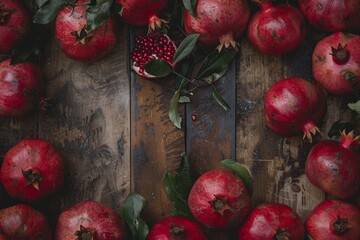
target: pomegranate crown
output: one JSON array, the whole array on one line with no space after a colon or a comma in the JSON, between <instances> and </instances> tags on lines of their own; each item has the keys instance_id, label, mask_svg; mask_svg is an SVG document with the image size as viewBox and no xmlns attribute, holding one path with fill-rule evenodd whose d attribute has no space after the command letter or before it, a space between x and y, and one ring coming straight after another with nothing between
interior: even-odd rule
<instances>
[{"instance_id":1,"label":"pomegranate crown","mask_svg":"<svg viewBox=\"0 0 360 240\"><path fill-rule=\"evenodd\" d=\"M347 134L345 130L344 129L341 133L342 136L341 145L345 147L345 148L354 149L360 145L360 136L358 136L354 137L354 131L352 131Z\"/></svg>"}]
</instances>

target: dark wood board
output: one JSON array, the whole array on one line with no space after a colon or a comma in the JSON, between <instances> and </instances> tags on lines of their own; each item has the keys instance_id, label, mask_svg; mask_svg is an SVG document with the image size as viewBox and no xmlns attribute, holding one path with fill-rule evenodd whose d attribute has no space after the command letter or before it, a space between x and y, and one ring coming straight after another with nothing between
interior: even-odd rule
<instances>
[{"instance_id":1,"label":"dark wood board","mask_svg":"<svg viewBox=\"0 0 360 240\"><path fill-rule=\"evenodd\" d=\"M281 138L266 127L263 118L263 97L268 88L276 81L285 77L298 76L313 81L311 71L311 53L315 43L323 36L310 32L304 44L298 49L290 54L279 57L264 56L253 49L245 38L239 39L240 47L237 60L233 62L225 76L214 85L232 109L225 111L215 102L207 86L197 89L191 103L180 107L180 111L183 118L182 130L177 128L168 119L169 102L174 92L155 83L137 76L130 70L129 52L133 47L135 33L146 32L143 28L132 30L127 26L119 26L119 42L110 55L95 63L90 64L80 63L67 58L58 47L50 31L46 51L45 61L42 67L47 84L46 89L46 96L51 98L52 105L44 112L40 111L22 119L12 119L0 118L0 163L8 149L24 137L38 137L50 140L60 151L65 159L67 168L65 185L61 192L32 205L47 213L54 227L60 210L82 200L89 199L98 200L113 208L120 214L124 199L130 192L136 192L144 196L149 202L142 215L150 226L171 212L172 206L165 192L164 179L166 172L172 172L179 166L181 154L187 153L194 178L208 170L220 167L219 162L224 159L234 159L248 166L254 177L255 190L253 197L254 206L262 202L281 202L292 206L304 220L313 207L328 196L309 183L304 173L304 167L306 156L313 144L328 137L327 132L333 123L338 120L354 122L359 134L360 120L353 111L342 108L343 98L327 94L328 112L319 126L324 135L317 135L312 144L302 140L302 136L287 138ZM16 202L9 199L4 191L0 188L0 208L11 205ZM211 239L226 239L224 233L216 234L210 232Z\"/></svg>"}]
</instances>

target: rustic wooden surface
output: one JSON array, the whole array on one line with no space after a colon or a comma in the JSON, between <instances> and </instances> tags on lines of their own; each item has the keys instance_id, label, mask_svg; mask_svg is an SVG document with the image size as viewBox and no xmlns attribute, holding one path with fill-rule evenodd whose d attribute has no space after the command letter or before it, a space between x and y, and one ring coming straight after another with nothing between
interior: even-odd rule
<instances>
[{"instance_id":1,"label":"rustic wooden surface","mask_svg":"<svg viewBox=\"0 0 360 240\"><path fill-rule=\"evenodd\" d=\"M188 153L192 171L195 177L208 170L218 168L220 160L231 158L248 166L253 173L255 189L253 197L254 205L266 201L286 203L295 209L303 220L315 205L326 197L324 193L310 184L304 174L304 166L307 153L313 144L303 141L301 136L288 138L281 138L265 127L263 119L263 96L267 89L276 81L284 77L301 76L311 81L311 53L315 43L322 36L316 36L310 33L302 46L293 53L280 57L269 57L256 52L249 44L245 38L240 39L240 53L224 77L215 86L232 108L225 112L215 101L206 87L196 91L191 103L181 108L183 119L183 129L178 129L169 122L167 112L172 92L153 82L141 78L130 72L129 59L129 51L133 46L133 34L127 26L120 26L119 42L110 55L98 62L91 64L83 64L67 58L58 47L50 33L43 70L47 86L46 96L52 99L52 105L44 112L35 113L23 119L10 119L0 118L0 162L8 149L24 137L40 137L50 140L62 153L66 161L67 168L65 185L61 192L35 205L46 212L54 225L60 210L86 198L100 201L120 212L123 201L130 192L141 193L148 201L148 206L144 211L143 216L150 226L171 211L171 204L166 195L163 182L166 172L176 169L183 153ZM319 126L324 135L315 137L315 142L327 137L327 131L336 120L352 121L359 126L359 119L355 120L355 114L349 110L341 109L342 98L328 95L328 112ZM1 188L0 195L0 206L4 207L14 203ZM223 235L218 235L213 238L224 239Z\"/></svg>"}]
</instances>

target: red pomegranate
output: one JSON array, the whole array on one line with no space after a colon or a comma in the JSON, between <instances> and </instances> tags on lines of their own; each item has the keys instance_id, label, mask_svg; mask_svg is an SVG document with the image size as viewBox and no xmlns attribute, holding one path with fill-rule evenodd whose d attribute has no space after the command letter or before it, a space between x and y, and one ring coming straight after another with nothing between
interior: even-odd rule
<instances>
[{"instance_id":1,"label":"red pomegranate","mask_svg":"<svg viewBox=\"0 0 360 240\"><path fill-rule=\"evenodd\" d=\"M7 53L7 54L11 53L13 49L24 37L28 32L30 28L31 19L27 10L23 4L18 0L0 0L0 43L1 41L0 48L0 53Z\"/></svg>"},{"instance_id":2,"label":"red pomegranate","mask_svg":"<svg viewBox=\"0 0 360 240\"><path fill-rule=\"evenodd\" d=\"M223 47L227 48L231 46L236 49L237 49L236 39L241 35L247 26L250 18L250 10L246 0L221 1L217 0L197 0L195 12L195 16L192 16L188 10L185 10L184 23L185 30L187 34L198 33L200 34L199 41L200 42L207 46L214 47L220 43L218 47L219 52Z\"/></svg>"},{"instance_id":3,"label":"red pomegranate","mask_svg":"<svg viewBox=\"0 0 360 240\"><path fill-rule=\"evenodd\" d=\"M122 6L122 11L121 9L120 15L123 21L129 24L140 26L144 26L148 25L150 30L155 30L156 28L160 28L162 23L167 21L160 19L158 15L164 10L168 3L168 0L155 0L157 1L149 0L114 0Z\"/></svg>"},{"instance_id":4,"label":"red pomegranate","mask_svg":"<svg viewBox=\"0 0 360 240\"><path fill-rule=\"evenodd\" d=\"M266 92L264 102L265 124L272 130L282 136L286 136L287 137L296 135L302 132L304 133L304 138L307 137L311 143L312 139L312 134L316 134L319 130L315 123L322 119L327 109L325 96L321 89L314 84L301 78L294 77L280 80L273 84L270 89Z\"/></svg>"},{"instance_id":5,"label":"red pomegranate","mask_svg":"<svg viewBox=\"0 0 360 240\"><path fill-rule=\"evenodd\" d=\"M280 55L291 51L298 47L304 40L306 32L306 26L305 19L300 10L293 6L287 4L283 4L276 6L273 5L271 0L252 0L260 6L260 11L253 16L250 22L247 34L249 42L259 51L262 53L270 55Z\"/></svg>"},{"instance_id":6,"label":"red pomegranate","mask_svg":"<svg viewBox=\"0 0 360 240\"><path fill-rule=\"evenodd\" d=\"M23 204L19 204L11 207L0 210L0 239L9 240L9 239L18 240L52 240L52 235L50 227L46 218L42 213L32 208L28 205Z\"/></svg>"},{"instance_id":7,"label":"red pomegranate","mask_svg":"<svg viewBox=\"0 0 360 240\"><path fill-rule=\"evenodd\" d=\"M156 77L146 72L144 67L146 63L152 60L157 59L161 59L167 62L173 66L176 66L173 62L173 58L175 54L176 50L176 46L172 40L165 34L150 34L146 36L142 35L138 35L136 38L136 45L131 54L131 58L133 62L132 69L139 75L146 78L154 78Z\"/></svg>"},{"instance_id":8,"label":"red pomegranate","mask_svg":"<svg viewBox=\"0 0 360 240\"><path fill-rule=\"evenodd\" d=\"M329 92L336 95L342 95L350 93L360 89L360 36L347 33L337 32L319 41L315 48L312 56L313 74L315 79ZM359 5L360 7L360 0Z\"/></svg>"},{"instance_id":9,"label":"red pomegranate","mask_svg":"<svg viewBox=\"0 0 360 240\"><path fill-rule=\"evenodd\" d=\"M207 239L202 230L199 224L187 218L179 216L170 216L162 219L154 225L147 236L146 240L205 240Z\"/></svg>"},{"instance_id":10,"label":"red pomegranate","mask_svg":"<svg viewBox=\"0 0 360 240\"><path fill-rule=\"evenodd\" d=\"M360 240L360 210L355 206L349 203L339 200L325 200L317 205L310 214L307 218L305 222L305 227L307 232L312 239L321 240Z\"/></svg>"},{"instance_id":11,"label":"red pomegranate","mask_svg":"<svg viewBox=\"0 0 360 240\"><path fill-rule=\"evenodd\" d=\"M55 23L55 33L58 44L62 51L69 57L76 60L86 62L93 62L98 60L108 54L114 47L117 41L117 37L115 31L115 21L111 18L107 19L101 26L94 30L89 32L87 29L87 24L85 15L88 1L86 0L78 0L74 7L68 6L62 9L57 15Z\"/></svg>"},{"instance_id":12,"label":"red pomegranate","mask_svg":"<svg viewBox=\"0 0 360 240\"><path fill-rule=\"evenodd\" d=\"M125 231L118 217L113 210L105 206L98 202L92 201L83 201L63 211L60 215L57 223L55 236L55 240L86 239L93 240L125 240Z\"/></svg>"},{"instance_id":13,"label":"red pomegranate","mask_svg":"<svg viewBox=\"0 0 360 240\"><path fill-rule=\"evenodd\" d=\"M10 65L11 60L8 59L0 63L0 117L22 117L27 115L37 108L41 107L43 103L44 84L41 70L35 65L29 62L19 63L14 65Z\"/></svg>"},{"instance_id":14,"label":"red pomegranate","mask_svg":"<svg viewBox=\"0 0 360 240\"><path fill-rule=\"evenodd\" d=\"M43 139L39 139L27 138L29 139L24 139L11 148L5 155L0 172L1 174L0 179L5 189L12 198L30 201L35 201L40 199L51 193L58 191L61 187L64 180L64 162L60 154L51 143Z\"/></svg>"},{"instance_id":15,"label":"red pomegranate","mask_svg":"<svg viewBox=\"0 0 360 240\"><path fill-rule=\"evenodd\" d=\"M304 240L305 235L305 231L304 226L299 216L293 209L286 205L278 203L265 203L260 205L253 209L242 226L239 231L239 239L249 240L247 239L256 240L279 240L283 239L300 240Z\"/></svg>"},{"instance_id":16,"label":"red pomegranate","mask_svg":"<svg viewBox=\"0 0 360 240\"><path fill-rule=\"evenodd\" d=\"M332 32L341 31L355 30L360 28L360 20L359 16L360 8L360 4L359 0L299 0L299 4L302 11L311 24L320 30Z\"/></svg>"},{"instance_id":17,"label":"red pomegranate","mask_svg":"<svg viewBox=\"0 0 360 240\"><path fill-rule=\"evenodd\" d=\"M343 131L341 143L331 140L324 140L316 144L309 152L306 162L305 172L307 177L311 183L326 192L337 198L346 199L354 195L360 188L360 155L354 151L360 142L359 137L355 138L354 137L352 132L346 135Z\"/></svg>"},{"instance_id":18,"label":"red pomegranate","mask_svg":"<svg viewBox=\"0 0 360 240\"><path fill-rule=\"evenodd\" d=\"M241 179L231 172L227 170L214 170L206 172L197 179L190 192L188 199L188 205L192 214L198 222L207 227L212 228L225 229L223 228L232 227L240 225L250 211L251 205L251 198L246 187Z\"/></svg>"}]
</instances>

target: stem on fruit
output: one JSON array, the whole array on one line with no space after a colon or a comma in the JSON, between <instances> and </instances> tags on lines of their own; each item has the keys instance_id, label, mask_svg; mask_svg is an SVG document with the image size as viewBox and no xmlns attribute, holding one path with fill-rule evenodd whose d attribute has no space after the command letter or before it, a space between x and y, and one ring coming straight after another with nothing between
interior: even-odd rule
<instances>
[{"instance_id":1,"label":"stem on fruit","mask_svg":"<svg viewBox=\"0 0 360 240\"><path fill-rule=\"evenodd\" d=\"M329 54L333 56L333 61L338 64L341 65L346 64L350 57L349 51L346 49L347 45L347 43L344 47L339 43L337 48L335 48L331 47L332 52Z\"/></svg>"},{"instance_id":2,"label":"stem on fruit","mask_svg":"<svg viewBox=\"0 0 360 240\"><path fill-rule=\"evenodd\" d=\"M175 223L171 223L170 226L171 240L178 240L183 239L184 233L185 235L184 228L183 226L176 225Z\"/></svg>"},{"instance_id":3,"label":"stem on fruit","mask_svg":"<svg viewBox=\"0 0 360 240\"><path fill-rule=\"evenodd\" d=\"M280 228L276 230L276 234L273 237L274 240L289 240L290 238L290 234L288 233L286 228Z\"/></svg>"},{"instance_id":4,"label":"stem on fruit","mask_svg":"<svg viewBox=\"0 0 360 240\"><path fill-rule=\"evenodd\" d=\"M333 223L334 230L336 234L340 235L346 232L350 227L348 224L348 220L347 218L343 218L343 219L339 216L337 216L337 220Z\"/></svg>"},{"instance_id":5,"label":"stem on fruit","mask_svg":"<svg viewBox=\"0 0 360 240\"><path fill-rule=\"evenodd\" d=\"M95 235L96 229L94 228L87 228L81 225L80 226L80 230L78 230L73 234L78 237L75 239L77 240L95 240Z\"/></svg>"},{"instance_id":6,"label":"stem on fruit","mask_svg":"<svg viewBox=\"0 0 360 240\"><path fill-rule=\"evenodd\" d=\"M226 199L224 199L218 196L214 195L215 197L215 199L209 202L213 208L212 211L215 212L219 213L220 215L224 215L224 213L227 209L228 210L232 211L232 209L227 202Z\"/></svg>"},{"instance_id":7,"label":"stem on fruit","mask_svg":"<svg viewBox=\"0 0 360 240\"><path fill-rule=\"evenodd\" d=\"M25 185L28 186L28 185L32 185L35 189L39 190L39 185L40 183L43 179L42 175L38 171L30 169L26 170L27 171L22 170L22 173L25 178L27 181Z\"/></svg>"}]
</instances>

